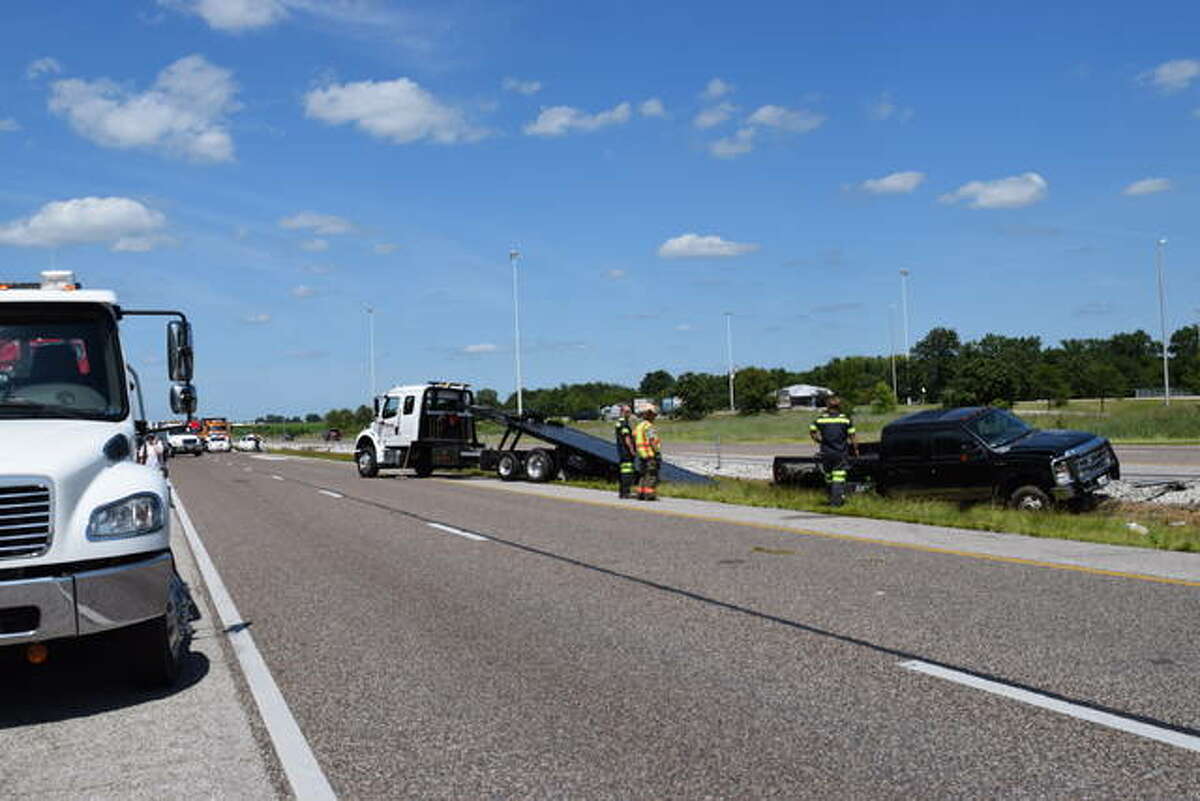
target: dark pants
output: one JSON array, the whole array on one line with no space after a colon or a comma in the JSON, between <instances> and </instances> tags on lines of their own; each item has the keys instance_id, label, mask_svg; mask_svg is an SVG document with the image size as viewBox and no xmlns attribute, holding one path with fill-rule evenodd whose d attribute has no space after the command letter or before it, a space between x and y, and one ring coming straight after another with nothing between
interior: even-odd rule
<instances>
[{"instance_id":1,"label":"dark pants","mask_svg":"<svg viewBox=\"0 0 1200 801\"><path fill-rule=\"evenodd\" d=\"M621 461L619 464L620 468L619 479L619 497L624 498L632 497L632 488L637 477L637 473L634 462L631 458L629 461Z\"/></svg>"},{"instance_id":2,"label":"dark pants","mask_svg":"<svg viewBox=\"0 0 1200 801\"><path fill-rule=\"evenodd\" d=\"M637 497L641 500L657 500L657 486L661 460L659 457L641 459L641 471Z\"/></svg>"},{"instance_id":3,"label":"dark pants","mask_svg":"<svg viewBox=\"0 0 1200 801\"><path fill-rule=\"evenodd\" d=\"M847 454L843 452L835 452L822 450L820 454L821 463L826 477L829 496L829 502L831 506L840 506L844 504L845 486L847 477L848 461Z\"/></svg>"}]
</instances>

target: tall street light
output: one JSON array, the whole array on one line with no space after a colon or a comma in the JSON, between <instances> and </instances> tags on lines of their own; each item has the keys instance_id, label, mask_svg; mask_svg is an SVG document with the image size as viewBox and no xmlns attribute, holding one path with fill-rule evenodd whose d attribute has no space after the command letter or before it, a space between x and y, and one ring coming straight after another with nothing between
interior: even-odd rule
<instances>
[{"instance_id":1,"label":"tall street light","mask_svg":"<svg viewBox=\"0 0 1200 801\"><path fill-rule=\"evenodd\" d=\"M369 366L370 398L375 398L377 394L375 348L374 325L374 308L369 304L364 307L368 316L369 336Z\"/></svg>"},{"instance_id":2,"label":"tall street light","mask_svg":"<svg viewBox=\"0 0 1200 801\"><path fill-rule=\"evenodd\" d=\"M729 392L729 404L731 413L735 411L734 382L734 372L732 352L732 345L731 322L732 313L726 312L724 315L726 319L728 376Z\"/></svg>"},{"instance_id":3,"label":"tall street light","mask_svg":"<svg viewBox=\"0 0 1200 801\"><path fill-rule=\"evenodd\" d=\"M909 269L900 269L901 285L902 314L903 324L904 363L906 378L906 386L909 382L911 374L909 343L908 302L908 285L907 280L910 273ZM906 387L906 403L911 403L907 385Z\"/></svg>"},{"instance_id":4,"label":"tall street light","mask_svg":"<svg viewBox=\"0 0 1200 801\"><path fill-rule=\"evenodd\" d=\"M895 343L895 316L896 308L895 304L889 304L888 326L889 330L889 348L891 368L893 396L898 400L898 388L896 364Z\"/></svg>"},{"instance_id":5,"label":"tall street light","mask_svg":"<svg viewBox=\"0 0 1200 801\"><path fill-rule=\"evenodd\" d=\"M518 276L517 263L521 254L515 247L510 249L509 256L513 277L514 323L514 342L517 402L519 416L523 414L523 405L522 382L520 347L519 308L518 283Z\"/></svg>"},{"instance_id":6,"label":"tall street light","mask_svg":"<svg viewBox=\"0 0 1200 801\"><path fill-rule=\"evenodd\" d=\"M1156 243L1156 261L1162 342L1163 383L1164 391L1164 405L1170 406L1170 392L1168 358L1168 349L1167 330L1165 312L1164 274L1163 266L1164 248L1167 243L1166 238L1159 238Z\"/></svg>"}]
</instances>

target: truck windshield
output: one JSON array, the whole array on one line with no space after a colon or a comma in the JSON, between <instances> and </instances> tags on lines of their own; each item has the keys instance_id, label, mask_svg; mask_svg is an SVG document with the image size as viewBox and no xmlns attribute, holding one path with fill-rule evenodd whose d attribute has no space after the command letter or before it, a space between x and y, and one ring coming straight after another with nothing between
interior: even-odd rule
<instances>
[{"instance_id":1,"label":"truck windshield","mask_svg":"<svg viewBox=\"0 0 1200 801\"><path fill-rule=\"evenodd\" d=\"M991 447L998 447L1022 437L1032 431L1031 427L1010 412L996 409L990 411L967 424L968 429L977 435Z\"/></svg>"},{"instance_id":2,"label":"truck windshield","mask_svg":"<svg viewBox=\"0 0 1200 801\"><path fill-rule=\"evenodd\" d=\"M57 308L49 312L15 304L0 304L0 418L78 418L104 420L120 420L126 416L127 400L121 368L115 323L105 311L90 312L86 307L65 312Z\"/></svg>"}]
</instances>

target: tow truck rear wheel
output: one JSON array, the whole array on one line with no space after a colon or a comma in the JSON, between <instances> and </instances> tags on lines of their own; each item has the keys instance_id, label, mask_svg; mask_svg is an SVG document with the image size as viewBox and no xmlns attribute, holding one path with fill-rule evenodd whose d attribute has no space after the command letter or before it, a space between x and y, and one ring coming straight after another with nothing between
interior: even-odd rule
<instances>
[{"instance_id":1,"label":"tow truck rear wheel","mask_svg":"<svg viewBox=\"0 0 1200 801\"><path fill-rule=\"evenodd\" d=\"M505 481L511 481L518 478L519 470L519 462L516 454L509 452L505 452L500 455L498 459L496 468L498 476Z\"/></svg>"},{"instance_id":2,"label":"tow truck rear wheel","mask_svg":"<svg viewBox=\"0 0 1200 801\"><path fill-rule=\"evenodd\" d=\"M546 482L552 479L556 471L556 466L554 456L544 449L539 448L531 450L526 460L525 471L527 476L530 481L539 483Z\"/></svg>"},{"instance_id":3,"label":"tow truck rear wheel","mask_svg":"<svg viewBox=\"0 0 1200 801\"><path fill-rule=\"evenodd\" d=\"M414 467L416 476L422 478L430 476L433 471L432 455L427 449L418 454Z\"/></svg>"},{"instance_id":4,"label":"tow truck rear wheel","mask_svg":"<svg viewBox=\"0 0 1200 801\"><path fill-rule=\"evenodd\" d=\"M1034 485L1023 485L1014 490L1010 497L1010 505L1015 509L1022 511L1040 512L1049 510L1052 505L1052 501L1048 494L1040 488Z\"/></svg>"},{"instance_id":5,"label":"tow truck rear wheel","mask_svg":"<svg viewBox=\"0 0 1200 801\"><path fill-rule=\"evenodd\" d=\"M357 451L356 456L356 463L359 475L364 478L370 478L375 477L378 473L378 464L374 446L370 444L366 444Z\"/></svg>"}]
</instances>

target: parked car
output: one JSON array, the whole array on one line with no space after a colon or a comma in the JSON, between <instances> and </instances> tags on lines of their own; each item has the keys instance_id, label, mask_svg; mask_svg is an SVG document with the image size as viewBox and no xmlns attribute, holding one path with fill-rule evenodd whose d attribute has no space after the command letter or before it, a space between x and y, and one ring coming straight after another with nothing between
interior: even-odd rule
<instances>
[{"instance_id":1,"label":"parked car","mask_svg":"<svg viewBox=\"0 0 1200 801\"><path fill-rule=\"evenodd\" d=\"M206 449L212 452L229 452L231 449L231 443L228 437L224 435L215 434L211 434L205 442Z\"/></svg>"},{"instance_id":2,"label":"parked car","mask_svg":"<svg viewBox=\"0 0 1200 801\"><path fill-rule=\"evenodd\" d=\"M235 443L235 447L238 451L249 452L259 452L263 450L261 437L255 434L245 434Z\"/></svg>"},{"instance_id":3,"label":"parked car","mask_svg":"<svg viewBox=\"0 0 1200 801\"><path fill-rule=\"evenodd\" d=\"M1121 475L1118 460L1108 440L1088 432L1065 430L1038 430L1008 411L987 406L923 411L900 418L883 429L880 442L861 443L859 457L849 459L848 481L871 486L885 494L911 494L963 502L992 500L1030 511L1046 509L1059 502L1085 506L1097 491ZM818 457L775 457L774 482L818 485L824 482Z\"/></svg>"},{"instance_id":4,"label":"parked car","mask_svg":"<svg viewBox=\"0 0 1200 801\"><path fill-rule=\"evenodd\" d=\"M167 433L167 443L169 450L169 455L173 456L182 453L190 453L195 456L199 456L204 450L204 445L201 439L195 434L189 433L184 430L174 430Z\"/></svg>"}]
</instances>

